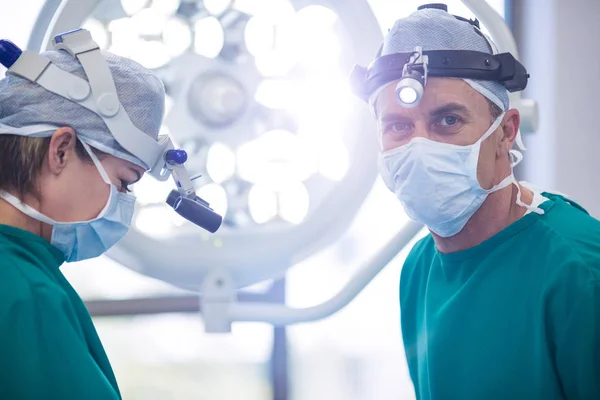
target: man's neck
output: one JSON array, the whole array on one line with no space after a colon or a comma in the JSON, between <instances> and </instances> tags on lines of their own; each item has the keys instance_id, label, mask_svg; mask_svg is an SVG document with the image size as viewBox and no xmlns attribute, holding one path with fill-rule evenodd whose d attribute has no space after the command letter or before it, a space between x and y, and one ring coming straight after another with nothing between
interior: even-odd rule
<instances>
[{"instance_id":1,"label":"man's neck","mask_svg":"<svg viewBox=\"0 0 600 400\"><path fill-rule=\"evenodd\" d=\"M444 238L432 233L436 246L441 253L451 253L467 249L475 246L490 238L520 218L525 214L526 209L516 204L516 200L518 191L516 185L512 184L507 187L489 195L481 206L470 219L462 230L457 234L451 237ZM521 190L521 201L526 204L531 204L533 197L533 193L527 188L520 186Z\"/></svg>"}]
</instances>

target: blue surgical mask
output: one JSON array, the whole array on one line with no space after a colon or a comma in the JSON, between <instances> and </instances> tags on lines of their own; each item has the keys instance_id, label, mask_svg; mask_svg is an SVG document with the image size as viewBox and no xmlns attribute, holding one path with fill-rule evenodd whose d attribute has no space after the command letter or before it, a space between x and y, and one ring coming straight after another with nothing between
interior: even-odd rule
<instances>
[{"instance_id":1,"label":"blue surgical mask","mask_svg":"<svg viewBox=\"0 0 600 400\"><path fill-rule=\"evenodd\" d=\"M382 153L379 161L380 173L385 184L400 200L408 216L414 220L424 224L433 232L442 237L450 237L460 232L472 216L481 206L489 194L504 188L514 182L519 187L512 173L491 189L482 189L477 178L477 169L481 143L491 135L499 126L504 116L502 113L478 141L472 145L462 146L437 142L420 137L412 139L408 144ZM520 153L514 152L512 157L517 159L513 166L520 160ZM525 206L521 201L519 188L517 204Z\"/></svg>"},{"instance_id":2,"label":"blue surgical mask","mask_svg":"<svg viewBox=\"0 0 600 400\"><path fill-rule=\"evenodd\" d=\"M105 206L98 216L91 221L69 222L61 222L55 221L29 206L23 203L17 198L6 192L0 192L2 198L27 215L39 221L52 225L53 227L50 243L64 253L66 262L75 262L97 257L103 254L124 237L130 227L134 212L136 196L120 192L115 185L111 184L108 175L98 159L86 143L82 142L104 181L110 188L110 194Z\"/></svg>"}]
</instances>

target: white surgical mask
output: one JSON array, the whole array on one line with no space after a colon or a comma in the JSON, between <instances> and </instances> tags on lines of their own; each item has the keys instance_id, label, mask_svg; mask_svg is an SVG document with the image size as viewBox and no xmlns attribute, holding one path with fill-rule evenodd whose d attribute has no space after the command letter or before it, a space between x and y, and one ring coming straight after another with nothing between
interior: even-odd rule
<instances>
[{"instance_id":1,"label":"white surgical mask","mask_svg":"<svg viewBox=\"0 0 600 400\"><path fill-rule=\"evenodd\" d=\"M481 143L491 135L499 126L504 116L503 112L478 141L471 145L464 146L442 143L420 137L412 139L408 144L382 153L379 162L380 172L386 186L395 193L410 218L424 224L433 232L442 237L450 237L461 231L468 221L480 207L489 194L502 189L513 183L519 187L512 172L512 167L520 161L523 156L518 152L510 152L514 160L511 166L511 174L490 189L482 189L477 178L477 168ZM529 207L521 202L519 189L516 204Z\"/></svg>"},{"instance_id":2,"label":"white surgical mask","mask_svg":"<svg viewBox=\"0 0 600 400\"><path fill-rule=\"evenodd\" d=\"M57 222L22 202L17 198L6 192L0 192L0 197L8 202L25 214L39 221L52 225L53 227L50 243L62 251L67 262L79 261L96 257L104 253L115 244L128 232L134 212L135 196L120 192L115 185L111 184L110 180L103 166L87 144L82 142L104 181L110 188L110 194L105 206L98 216L91 221L69 222Z\"/></svg>"}]
</instances>

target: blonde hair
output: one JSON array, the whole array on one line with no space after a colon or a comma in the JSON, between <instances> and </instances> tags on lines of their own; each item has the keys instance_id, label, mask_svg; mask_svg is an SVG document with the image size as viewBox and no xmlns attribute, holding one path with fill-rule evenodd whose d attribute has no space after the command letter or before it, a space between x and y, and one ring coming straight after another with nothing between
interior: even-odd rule
<instances>
[{"instance_id":1,"label":"blonde hair","mask_svg":"<svg viewBox=\"0 0 600 400\"><path fill-rule=\"evenodd\" d=\"M27 137L12 135L0 135L0 190L11 192L22 198L27 194L37 195L35 183L49 149L50 137L43 138L33 137Z\"/></svg>"},{"instance_id":2,"label":"blonde hair","mask_svg":"<svg viewBox=\"0 0 600 400\"><path fill-rule=\"evenodd\" d=\"M51 137L28 137L13 135L0 135L0 190L7 191L22 199L28 194L39 198L36 182L42 169L43 164L47 157L50 145ZM77 139L76 146L76 152L77 156L85 161L92 161L82 144Z\"/></svg>"}]
</instances>

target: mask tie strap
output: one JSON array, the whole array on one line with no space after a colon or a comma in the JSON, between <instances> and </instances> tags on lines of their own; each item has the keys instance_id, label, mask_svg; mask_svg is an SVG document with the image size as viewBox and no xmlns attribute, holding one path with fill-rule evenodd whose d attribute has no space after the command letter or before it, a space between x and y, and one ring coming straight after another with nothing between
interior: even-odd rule
<instances>
[{"instance_id":1,"label":"mask tie strap","mask_svg":"<svg viewBox=\"0 0 600 400\"><path fill-rule=\"evenodd\" d=\"M502 114L497 117L490 127L482 136L476 143L481 143L493 134L500 125L504 117L505 113L503 112Z\"/></svg>"},{"instance_id":2,"label":"mask tie strap","mask_svg":"<svg viewBox=\"0 0 600 400\"><path fill-rule=\"evenodd\" d=\"M511 169L517 166L523 159L523 155L520 151L512 149L510 150L509 151L509 156L511 160Z\"/></svg>"},{"instance_id":3,"label":"mask tie strap","mask_svg":"<svg viewBox=\"0 0 600 400\"><path fill-rule=\"evenodd\" d=\"M111 182L105 169L96 155L88 144L81 140L82 144L88 153L90 157L94 163L99 173L106 184L109 185L110 190L108 196L105 206L95 219L102 218L106 213L110 207L111 203L111 198L113 195L113 186Z\"/></svg>"},{"instance_id":4,"label":"mask tie strap","mask_svg":"<svg viewBox=\"0 0 600 400\"><path fill-rule=\"evenodd\" d=\"M516 185L518 190L516 202L516 204L520 206L525 208L530 211L536 213L540 215L542 215L546 212L544 210L538 207L536 207L523 203L521 197L521 190L520 186L516 181L515 183Z\"/></svg>"},{"instance_id":5,"label":"mask tie strap","mask_svg":"<svg viewBox=\"0 0 600 400\"><path fill-rule=\"evenodd\" d=\"M514 176L511 172L511 174L505 178L499 183L490 189L489 188L488 193L492 193L500 190L505 188L516 181L515 180Z\"/></svg>"},{"instance_id":6,"label":"mask tie strap","mask_svg":"<svg viewBox=\"0 0 600 400\"><path fill-rule=\"evenodd\" d=\"M516 204L520 206L525 208L530 211L541 215L544 214L544 210L538 207L534 207L523 202L522 199L521 187L516 179L514 179L514 183L516 186L518 191L517 195ZM513 168L521 162L523 158L523 154L517 150L512 149L508 152L511 158L511 169ZM517 145L520 149L524 149L519 135L517 138ZM512 173L511 176L515 176ZM521 142L521 144L518 143Z\"/></svg>"},{"instance_id":7,"label":"mask tie strap","mask_svg":"<svg viewBox=\"0 0 600 400\"><path fill-rule=\"evenodd\" d=\"M5 191L0 191L0 197L2 198L14 207L25 214L43 223L51 225L55 225L59 224L59 223L48 217L44 215L37 210L30 206L24 203L19 199L11 194Z\"/></svg>"}]
</instances>

